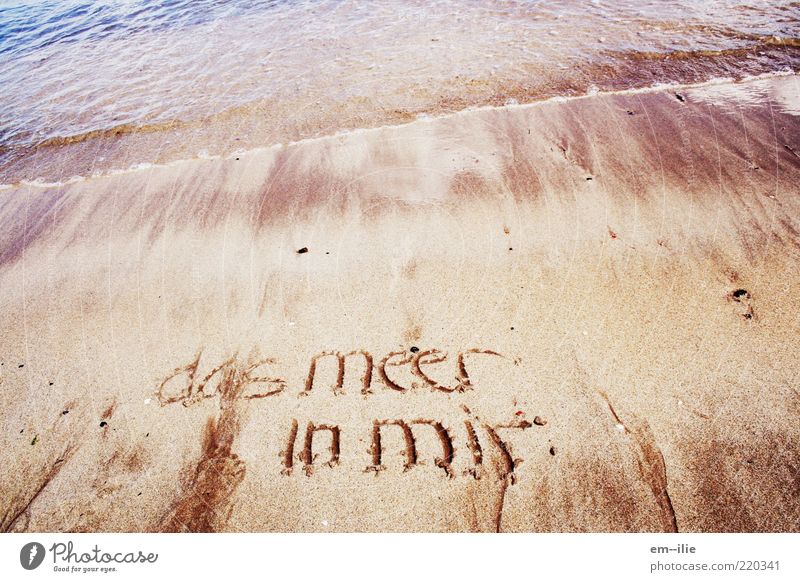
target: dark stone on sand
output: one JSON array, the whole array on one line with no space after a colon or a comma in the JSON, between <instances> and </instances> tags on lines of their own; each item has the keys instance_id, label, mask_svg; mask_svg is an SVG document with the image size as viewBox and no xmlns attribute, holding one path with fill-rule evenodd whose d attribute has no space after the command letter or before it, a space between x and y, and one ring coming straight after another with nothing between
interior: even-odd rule
<instances>
[{"instance_id":1,"label":"dark stone on sand","mask_svg":"<svg viewBox=\"0 0 800 582\"><path fill-rule=\"evenodd\" d=\"M737 300L739 300L742 298L749 298L749 295L750 296L748 291L744 289L736 289L736 290L732 292L732 297Z\"/></svg>"}]
</instances>

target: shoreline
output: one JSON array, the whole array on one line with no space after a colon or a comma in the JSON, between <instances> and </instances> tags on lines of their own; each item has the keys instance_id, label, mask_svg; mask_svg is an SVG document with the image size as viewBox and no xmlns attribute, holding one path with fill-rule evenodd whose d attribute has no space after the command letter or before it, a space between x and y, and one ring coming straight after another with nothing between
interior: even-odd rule
<instances>
[{"instance_id":1,"label":"shoreline","mask_svg":"<svg viewBox=\"0 0 800 582\"><path fill-rule=\"evenodd\" d=\"M494 105L490 104L471 106L455 111L450 111L435 115L421 114L406 122L349 129L345 129L329 134L257 146L244 150L237 150L224 154L210 154L201 152L192 157L172 160L162 163L140 162L126 168L111 168L89 175L74 175L62 181L50 182L39 179L24 179L11 183L0 183L0 192L23 186L43 188L57 188L79 182L162 167L169 167L199 160L222 160L255 154L264 151L280 149L323 140L337 139L360 133L407 126L418 122L433 121L476 112L520 108L536 107L552 103L561 103L601 96L646 94L674 89L694 89L719 85L742 85L786 77L799 77L796 71L783 69L736 79L732 77L717 77L695 83L659 83L642 87L605 91L596 90L580 95L556 96L540 100L522 103L506 103L502 105ZM34 149L45 148L50 151L68 146L78 142L69 141L63 144L38 146ZM175 126L171 123L166 123L162 131L166 132ZM115 131L115 127L106 131L112 135Z\"/></svg>"}]
</instances>

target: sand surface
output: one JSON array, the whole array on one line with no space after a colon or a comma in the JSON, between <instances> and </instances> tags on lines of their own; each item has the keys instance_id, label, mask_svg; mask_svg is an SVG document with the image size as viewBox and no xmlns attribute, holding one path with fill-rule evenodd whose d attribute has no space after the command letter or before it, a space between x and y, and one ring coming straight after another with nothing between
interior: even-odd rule
<instances>
[{"instance_id":1,"label":"sand surface","mask_svg":"<svg viewBox=\"0 0 800 582\"><path fill-rule=\"evenodd\" d=\"M53 187L27 184L0 190L0 463L0 526L13 531L800 531L800 81L793 75L744 83L686 87L481 110L248 152L228 159L197 159Z\"/></svg>"}]
</instances>

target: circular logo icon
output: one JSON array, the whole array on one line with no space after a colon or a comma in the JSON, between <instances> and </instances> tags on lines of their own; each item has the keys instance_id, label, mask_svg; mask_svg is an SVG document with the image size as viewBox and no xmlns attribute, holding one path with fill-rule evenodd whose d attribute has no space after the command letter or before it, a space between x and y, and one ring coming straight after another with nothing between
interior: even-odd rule
<instances>
[{"instance_id":1,"label":"circular logo icon","mask_svg":"<svg viewBox=\"0 0 800 582\"><path fill-rule=\"evenodd\" d=\"M20 562L23 568L27 570L33 570L40 566L45 557L45 549L43 545L37 542L30 542L23 546L20 552Z\"/></svg>"}]
</instances>

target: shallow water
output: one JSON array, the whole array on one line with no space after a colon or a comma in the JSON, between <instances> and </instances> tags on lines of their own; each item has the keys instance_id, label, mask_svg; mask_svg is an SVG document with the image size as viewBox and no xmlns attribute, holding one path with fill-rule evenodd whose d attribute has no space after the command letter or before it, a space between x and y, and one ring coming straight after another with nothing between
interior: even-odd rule
<instances>
[{"instance_id":1,"label":"shallow water","mask_svg":"<svg viewBox=\"0 0 800 582\"><path fill-rule=\"evenodd\" d=\"M175 0L163 2L125 0L97 3L59 0L0 6L0 177L4 183L36 148L191 126L191 134L175 137L183 145L176 149L168 137L152 140L125 159L132 162L270 143L484 104L531 101L546 97L673 82L693 82L721 76L736 77L797 68L800 61L800 3L781 0L739 2L721 1L555 1L421 2L333 1L308 2L236 0L232 2ZM232 133L241 133L229 143L219 146Z\"/></svg>"}]
</instances>

